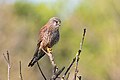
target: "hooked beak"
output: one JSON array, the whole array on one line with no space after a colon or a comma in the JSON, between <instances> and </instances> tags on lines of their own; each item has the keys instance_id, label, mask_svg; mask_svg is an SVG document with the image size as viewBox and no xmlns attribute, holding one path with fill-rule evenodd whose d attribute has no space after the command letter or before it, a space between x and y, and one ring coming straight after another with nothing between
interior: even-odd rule
<instances>
[{"instance_id":1,"label":"hooked beak","mask_svg":"<svg viewBox=\"0 0 120 80\"><path fill-rule=\"evenodd\" d=\"M60 26L61 26L61 24L57 24Z\"/></svg>"},{"instance_id":2,"label":"hooked beak","mask_svg":"<svg viewBox=\"0 0 120 80\"><path fill-rule=\"evenodd\" d=\"M61 26L61 24L59 22L57 25Z\"/></svg>"}]
</instances>

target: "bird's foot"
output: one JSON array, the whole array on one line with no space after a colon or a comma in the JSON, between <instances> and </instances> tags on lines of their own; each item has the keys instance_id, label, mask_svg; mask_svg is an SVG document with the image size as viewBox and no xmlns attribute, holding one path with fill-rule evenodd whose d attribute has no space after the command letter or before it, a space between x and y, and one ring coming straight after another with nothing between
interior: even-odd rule
<instances>
[{"instance_id":1,"label":"bird's foot","mask_svg":"<svg viewBox=\"0 0 120 80\"><path fill-rule=\"evenodd\" d=\"M52 53L52 48L47 48L47 52L49 53Z\"/></svg>"}]
</instances>

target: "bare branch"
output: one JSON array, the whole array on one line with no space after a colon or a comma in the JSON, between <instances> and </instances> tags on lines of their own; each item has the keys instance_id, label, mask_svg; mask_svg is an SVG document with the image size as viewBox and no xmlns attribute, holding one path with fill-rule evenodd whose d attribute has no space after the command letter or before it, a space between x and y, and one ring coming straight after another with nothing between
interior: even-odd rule
<instances>
[{"instance_id":1,"label":"bare branch","mask_svg":"<svg viewBox=\"0 0 120 80\"><path fill-rule=\"evenodd\" d=\"M55 63L54 58L52 54L53 53L49 53L46 55L48 55L50 60L53 67L53 74L55 74L56 73L58 69Z\"/></svg>"},{"instance_id":2,"label":"bare branch","mask_svg":"<svg viewBox=\"0 0 120 80\"><path fill-rule=\"evenodd\" d=\"M66 78L66 80L70 79L69 78L70 72L69 72Z\"/></svg>"},{"instance_id":3,"label":"bare branch","mask_svg":"<svg viewBox=\"0 0 120 80\"><path fill-rule=\"evenodd\" d=\"M39 70L41 73L44 79L45 80L47 80L40 66L38 62L37 61L37 65L39 69Z\"/></svg>"},{"instance_id":4,"label":"bare branch","mask_svg":"<svg viewBox=\"0 0 120 80\"><path fill-rule=\"evenodd\" d=\"M75 76L74 76L74 80L76 80L76 76L78 72L78 69L77 68L78 68L78 61L79 61L79 57L82 50L82 47L84 42L85 34L86 34L86 29L85 28L83 33L82 40L80 44L80 49L78 51L76 55L76 57L73 58L73 60L65 72L64 75L63 75L61 80L64 80L65 79L65 77L70 69L72 67L75 61L76 61ZM76 60L77 60L77 61Z\"/></svg>"},{"instance_id":5,"label":"bare branch","mask_svg":"<svg viewBox=\"0 0 120 80\"><path fill-rule=\"evenodd\" d=\"M81 80L81 76L77 76L79 80Z\"/></svg>"},{"instance_id":6,"label":"bare branch","mask_svg":"<svg viewBox=\"0 0 120 80\"><path fill-rule=\"evenodd\" d=\"M58 76L62 73L65 68L64 66L61 70L60 70L55 74L54 74L50 80L56 80L57 77L58 79Z\"/></svg>"},{"instance_id":7,"label":"bare branch","mask_svg":"<svg viewBox=\"0 0 120 80\"><path fill-rule=\"evenodd\" d=\"M77 59L76 64L75 70L74 79L72 80L76 80L76 78L78 71L78 67L79 57L82 50L82 47L83 45L86 32L86 29L84 29L84 30L81 43L80 44L80 50L79 48L78 52L76 56L76 61Z\"/></svg>"},{"instance_id":8,"label":"bare branch","mask_svg":"<svg viewBox=\"0 0 120 80\"><path fill-rule=\"evenodd\" d=\"M21 61L19 61L20 69L20 79L23 80L22 73Z\"/></svg>"},{"instance_id":9,"label":"bare branch","mask_svg":"<svg viewBox=\"0 0 120 80\"><path fill-rule=\"evenodd\" d=\"M58 68L55 63L54 58L52 54L52 51L48 52L47 52L43 49L42 49L48 56L53 67L53 75L51 79L53 79L53 78L56 74L56 73L58 70Z\"/></svg>"},{"instance_id":10,"label":"bare branch","mask_svg":"<svg viewBox=\"0 0 120 80\"><path fill-rule=\"evenodd\" d=\"M8 66L8 80L10 80L10 67L11 69L10 65L10 61L9 52L7 50L7 56L5 56L4 52L3 54L4 58Z\"/></svg>"},{"instance_id":11,"label":"bare branch","mask_svg":"<svg viewBox=\"0 0 120 80\"><path fill-rule=\"evenodd\" d=\"M8 65L8 61L4 53L3 54L4 58Z\"/></svg>"},{"instance_id":12,"label":"bare branch","mask_svg":"<svg viewBox=\"0 0 120 80\"><path fill-rule=\"evenodd\" d=\"M76 78L78 71L78 66L79 58L80 57L76 56L77 58L76 65L75 69L74 80L76 80Z\"/></svg>"},{"instance_id":13,"label":"bare branch","mask_svg":"<svg viewBox=\"0 0 120 80\"><path fill-rule=\"evenodd\" d=\"M67 69L62 77L63 80L64 80L65 77L68 72L72 66L76 59L76 57L75 57Z\"/></svg>"},{"instance_id":14,"label":"bare branch","mask_svg":"<svg viewBox=\"0 0 120 80\"><path fill-rule=\"evenodd\" d=\"M80 50L82 50L82 45L83 47L84 40L86 33L86 28L85 28L83 33L82 42L80 44Z\"/></svg>"},{"instance_id":15,"label":"bare branch","mask_svg":"<svg viewBox=\"0 0 120 80\"><path fill-rule=\"evenodd\" d=\"M9 52L7 50L7 54L8 62L10 64Z\"/></svg>"},{"instance_id":16,"label":"bare branch","mask_svg":"<svg viewBox=\"0 0 120 80\"><path fill-rule=\"evenodd\" d=\"M57 72L58 69L55 63L54 58L52 54L52 51L48 52L46 52L43 48L42 51L44 51L48 56L53 67L53 74L54 76L55 72Z\"/></svg>"}]
</instances>

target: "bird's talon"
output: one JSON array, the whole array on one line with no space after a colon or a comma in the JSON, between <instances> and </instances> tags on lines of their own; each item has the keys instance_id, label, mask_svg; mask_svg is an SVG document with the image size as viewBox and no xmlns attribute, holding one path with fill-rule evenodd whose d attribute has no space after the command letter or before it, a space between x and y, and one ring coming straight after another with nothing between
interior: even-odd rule
<instances>
[{"instance_id":1,"label":"bird's talon","mask_svg":"<svg viewBox=\"0 0 120 80\"><path fill-rule=\"evenodd\" d=\"M47 48L47 52L50 53L52 52L52 48Z\"/></svg>"}]
</instances>

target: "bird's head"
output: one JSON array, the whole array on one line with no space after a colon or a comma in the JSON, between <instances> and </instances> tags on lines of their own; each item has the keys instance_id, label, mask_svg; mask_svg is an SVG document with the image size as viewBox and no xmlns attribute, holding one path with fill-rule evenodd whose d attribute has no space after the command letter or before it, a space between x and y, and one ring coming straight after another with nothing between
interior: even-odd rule
<instances>
[{"instance_id":1,"label":"bird's head","mask_svg":"<svg viewBox=\"0 0 120 80\"><path fill-rule=\"evenodd\" d=\"M61 20L57 17L54 17L50 18L49 22L56 28L58 28L61 24Z\"/></svg>"}]
</instances>

